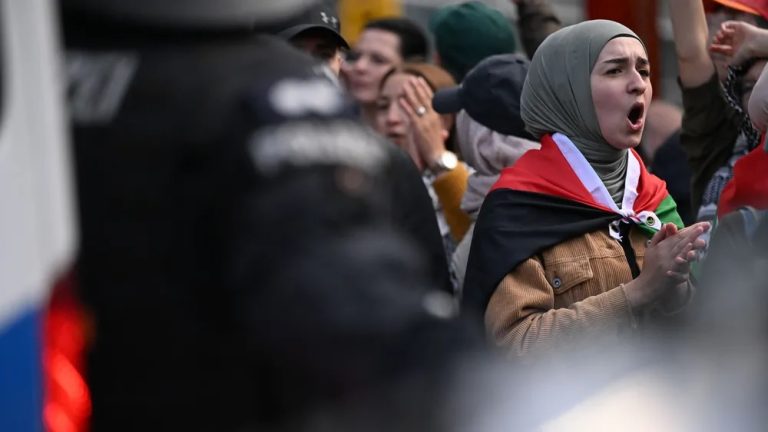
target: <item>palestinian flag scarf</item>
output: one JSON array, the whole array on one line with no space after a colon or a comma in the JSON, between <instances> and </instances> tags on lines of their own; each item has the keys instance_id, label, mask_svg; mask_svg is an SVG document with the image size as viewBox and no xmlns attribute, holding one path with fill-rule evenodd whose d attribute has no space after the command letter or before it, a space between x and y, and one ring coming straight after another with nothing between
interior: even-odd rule
<instances>
[{"instance_id":1,"label":"palestinian flag scarf","mask_svg":"<svg viewBox=\"0 0 768 432\"><path fill-rule=\"evenodd\" d=\"M674 201L667 191L665 182L649 173L634 149L627 152L628 163L622 207L618 207L594 170L572 142L560 133L542 137L540 150L529 150L511 167L504 169L484 201L476 224L465 278L463 303L465 307L483 314L492 294L504 276L514 270L520 263L543 250L580 235L606 228L614 239L621 241L629 226L636 225L650 237L665 223L672 222L682 229L683 225Z\"/></svg>"}]
</instances>

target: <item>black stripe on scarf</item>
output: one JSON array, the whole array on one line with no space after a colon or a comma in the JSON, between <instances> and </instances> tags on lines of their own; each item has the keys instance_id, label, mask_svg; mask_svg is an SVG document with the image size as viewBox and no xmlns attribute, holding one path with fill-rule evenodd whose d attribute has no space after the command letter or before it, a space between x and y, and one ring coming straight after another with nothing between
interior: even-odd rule
<instances>
[{"instance_id":1,"label":"black stripe on scarf","mask_svg":"<svg viewBox=\"0 0 768 432\"><path fill-rule=\"evenodd\" d=\"M622 216L565 199L549 195L505 189L501 189L490 192L483 204L475 228L465 278L462 302L463 310L468 313L483 314L494 291L503 278L525 260L538 253L571 238L605 227Z\"/></svg>"}]
</instances>

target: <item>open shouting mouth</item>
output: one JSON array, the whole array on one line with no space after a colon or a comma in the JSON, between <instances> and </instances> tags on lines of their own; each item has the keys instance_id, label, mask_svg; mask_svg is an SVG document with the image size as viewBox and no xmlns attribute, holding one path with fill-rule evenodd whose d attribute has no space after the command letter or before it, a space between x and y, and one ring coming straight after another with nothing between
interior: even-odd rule
<instances>
[{"instance_id":1,"label":"open shouting mouth","mask_svg":"<svg viewBox=\"0 0 768 432\"><path fill-rule=\"evenodd\" d=\"M627 116L629 127L632 131L638 131L642 129L645 109L645 105L641 102L637 102L633 104Z\"/></svg>"}]
</instances>

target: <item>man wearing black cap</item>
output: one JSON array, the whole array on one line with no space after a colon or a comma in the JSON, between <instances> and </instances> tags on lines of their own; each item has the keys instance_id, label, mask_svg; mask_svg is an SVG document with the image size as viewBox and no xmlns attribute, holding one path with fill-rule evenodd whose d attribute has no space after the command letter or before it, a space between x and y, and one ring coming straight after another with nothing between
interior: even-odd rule
<instances>
[{"instance_id":1,"label":"man wearing black cap","mask_svg":"<svg viewBox=\"0 0 768 432\"><path fill-rule=\"evenodd\" d=\"M340 33L340 21L333 10L320 4L308 11L287 28L279 32L280 36L292 43L296 47L325 62L335 75L339 76L342 60L342 50L349 50L349 45Z\"/></svg>"}]
</instances>

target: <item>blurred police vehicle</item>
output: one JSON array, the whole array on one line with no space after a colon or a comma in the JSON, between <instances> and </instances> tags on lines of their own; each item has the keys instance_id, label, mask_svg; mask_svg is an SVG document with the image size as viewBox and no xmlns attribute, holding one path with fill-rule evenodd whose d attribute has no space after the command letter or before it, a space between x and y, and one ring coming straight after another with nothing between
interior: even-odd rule
<instances>
[{"instance_id":1,"label":"blurred police vehicle","mask_svg":"<svg viewBox=\"0 0 768 432\"><path fill-rule=\"evenodd\" d=\"M47 399L55 392L60 403L45 403L46 415L53 423L76 427L79 417L88 410L87 394L76 363L69 362L67 349L77 349L77 331L69 333L76 339L63 340L43 330L46 322L78 324L78 318L67 318L66 292L70 287L67 275L73 263L76 235L73 207L71 165L63 110L60 53L54 3L46 0L0 1L0 200L3 204L0 213L0 431L36 431L44 428L44 387L49 389ZM55 304L48 305L54 284L60 294ZM47 370L57 369L53 375L43 373L44 363Z\"/></svg>"},{"instance_id":2,"label":"blurred police vehicle","mask_svg":"<svg viewBox=\"0 0 768 432\"><path fill-rule=\"evenodd\" d=\"M269 26L303 10L310 2L306 0L262 1L229 0L213 2L193 0L167 2L66 0L60 2L41 0L10 1L0 0L0 200L3 204L0 213L0 431L88 431L91 412L91 398L84 370L86 347L94 329L77 297L76 260L82 220L76 214L74 153L69 143L68 120L64 98L69 98L70 118L92 123L108 119L118 107L135 66L129 59L103 58L95 62L71 51L64 62L63 39L59 33L60 10L104 12L130 20L146 20L160 26L172 19L187 25L215 26L219 23L234 23L251 31L260 26Z\"/></svg>"}]
</instances>

